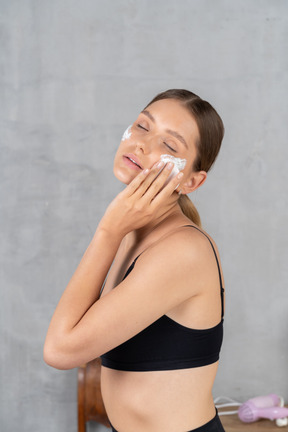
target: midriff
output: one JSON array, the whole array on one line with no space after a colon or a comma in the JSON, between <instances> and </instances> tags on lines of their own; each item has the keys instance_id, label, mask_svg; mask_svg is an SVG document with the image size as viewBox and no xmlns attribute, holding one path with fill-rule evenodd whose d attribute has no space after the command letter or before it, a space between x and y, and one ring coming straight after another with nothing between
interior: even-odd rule
<instances>
[{"instance_id":1,"label":"midriff","mask_svg":"<svg viewBox=\"0 0 288 432\"><path fill-rule=\"evenodd\" d=\"M197 368L163 371L139 372L131 372L115 370L103 367L101 373L101 382L102 396L109 419L118 432L157 432L161 431L170 432L186 432L205 424L215 416L215 409L212 394L212 387L217 372L218 362L210 365Z\"/></svg>"}]
</instances>

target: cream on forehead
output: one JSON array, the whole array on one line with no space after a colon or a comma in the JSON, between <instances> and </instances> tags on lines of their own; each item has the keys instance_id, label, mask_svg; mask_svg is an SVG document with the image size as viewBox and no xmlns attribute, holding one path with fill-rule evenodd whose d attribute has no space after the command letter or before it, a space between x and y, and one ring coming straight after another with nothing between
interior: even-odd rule
<instances>
[{"instance_id":1,"label":"cream on forehead","mask_svg":"<svg viewBox=\"0 0 288 432\"><path fill-rule=\"evenodd\" d=\"M124 141L130 138L132 133L131 131L132 125L130 125L125 131L122 137L121 141Z\"/></svg>"},{"instance_id":2,"label":"cream on forehead","mask_svg":"<svg viewBox=\"0 0 288 432\"><path fill-rule=\"evenodd\" d=\"M172 175L176 175L177 174L184 169L185 166L187 161L186 160L186 159L177 158L171 155L163 154L160 157L161 161L166 162L164 163L172 162L174 165L173 169L171 173Z\"/></svg>"}]
</instances>

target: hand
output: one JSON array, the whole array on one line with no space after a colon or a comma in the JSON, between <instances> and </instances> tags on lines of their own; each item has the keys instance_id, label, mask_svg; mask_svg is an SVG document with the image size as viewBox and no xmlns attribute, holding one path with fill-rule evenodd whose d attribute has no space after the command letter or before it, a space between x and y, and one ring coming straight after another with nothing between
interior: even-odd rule
<instances>
[{"instance_id":1,"label":"hand","mask_svg":"<svg viewBox=\"0 0 288 432\"><path fill-rule=\"evenodd\" d=\"M178 194L173 192L178 186L183 173L181 172L176 176L171 179L165 184L173 168L173 163L169 163L164 166L164 162L159 162L150 169L144 170L137 175L123 191L118 194L108 207L98 226L112 234L124 236L129 232L141 227L163 214L177 202L178 198Z\"/></svg>"}]
</instances>

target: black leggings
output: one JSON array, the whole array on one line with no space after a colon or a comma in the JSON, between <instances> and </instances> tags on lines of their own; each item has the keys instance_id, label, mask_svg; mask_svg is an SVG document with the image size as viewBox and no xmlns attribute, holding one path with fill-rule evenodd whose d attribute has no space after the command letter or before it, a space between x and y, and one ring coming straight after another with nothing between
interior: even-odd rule
<instances>
[{"instance_id":1,"label":"black leggings","mask_svg":"<svg viewBox=\"0 0 288 432\"><path fill-rule=\"evenodd\" d=\"M198 428L192 430L187 432L225 432L218 415L218 413L216 413L215 417L207 423L203 425ZM112 432L117 432L117 431L111 424L112 428Z\"/></svg>"}]
</instances>

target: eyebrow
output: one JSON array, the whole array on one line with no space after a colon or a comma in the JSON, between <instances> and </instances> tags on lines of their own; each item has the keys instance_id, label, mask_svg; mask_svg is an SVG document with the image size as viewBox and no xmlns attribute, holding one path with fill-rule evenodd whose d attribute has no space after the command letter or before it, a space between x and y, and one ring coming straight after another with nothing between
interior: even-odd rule
<instances>
[{"instance_id":1,"label":"eyebrow","mask_svg":"<svg viewBox=\"0 0 288 432\"><path fill-rule=\"evenodd\" d=\"M168 129L166 129L166 132L171 135L173 136L181 142L183 143L183 144L186 148L189 151L188 146L185 140L182 135L181 136L178 132ZM147 110L143 110L142 113L142 114L146 115L154 124L156 122L155 119L151 113Z\"/></svg>"}]
</instances>

